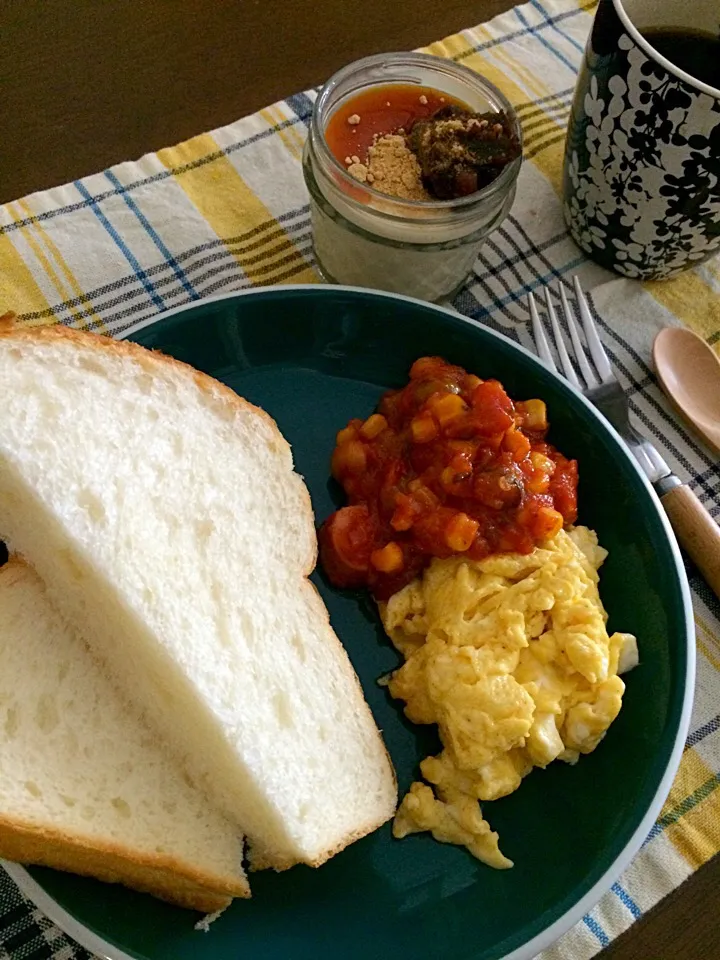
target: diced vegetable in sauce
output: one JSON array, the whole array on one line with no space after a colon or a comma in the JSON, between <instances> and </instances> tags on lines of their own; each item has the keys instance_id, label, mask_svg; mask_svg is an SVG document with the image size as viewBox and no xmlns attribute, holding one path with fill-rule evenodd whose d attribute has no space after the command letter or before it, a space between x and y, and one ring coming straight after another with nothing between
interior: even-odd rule
<instances>
[{"instance_id":1,"label":"diced vegetable in sauce","mask_svg":"<svg viewBox=\"0 0 720 960\"><path fill-rule=\"evenodd\" d=\"M368 586L378 600L385 600L413 579L432 558L464 553L473 560L504 552L526 553L577 518L577 465L544 441L548 427L545 404L537 399L513 402L497 380L483 380L436 357L423 357L413 364L407 386L384 394L376 412L365 420L354 419L338 433L331 472L347 494L348 503L326 520L319 533L321 560L329 579L339 587Z\"/></svg>"}]
</instances>

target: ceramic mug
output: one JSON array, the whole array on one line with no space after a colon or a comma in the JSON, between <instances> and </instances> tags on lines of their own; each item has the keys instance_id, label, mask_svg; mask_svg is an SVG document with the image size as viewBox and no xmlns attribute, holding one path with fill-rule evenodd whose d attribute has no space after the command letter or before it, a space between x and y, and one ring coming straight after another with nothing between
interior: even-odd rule
<instances>
[{"instance_id":1,"label":"ceramic mug","mask_svg":"<svg viewBox=\"0 0 720 960\"><path fill-rule=\"evenodd\" d=\"M711 257L720 247L720 90L692 77L654 50L641 32L659 28L702 30L717 36L720 25L720 0L600 0L576 87L565 150L564 173L564 211L569 230L576 243L600 264L632 278L657 279L670 277Z\"/></svg>"}]
</instances>

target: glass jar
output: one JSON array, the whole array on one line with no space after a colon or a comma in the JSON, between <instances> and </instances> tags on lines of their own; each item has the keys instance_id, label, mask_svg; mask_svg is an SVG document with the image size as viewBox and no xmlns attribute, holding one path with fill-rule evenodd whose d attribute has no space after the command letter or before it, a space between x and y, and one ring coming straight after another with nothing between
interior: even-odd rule
<instances>
[{"instance_id":1,"label":"glass jar","mask_svg":"<svg viewBox=\"0 0 720 960\"><path fill-rule=\"evenodd\" d=\"M385 290L435 302L449 300L467 280L484 240L502 222L512 206L521 158L512 161L491 184L472 194L452 200L410 201L389 196L352 177L331 152L325 137L327 122L339 105L369 87L396 84L430 87L464 102L473 112L505 111L516 135L522 143L521 128L510 103L494 85L470 70L451 61L420 53L391 53L368 57L348 65L329 79L316 99L303 157L304 178L309 191L314 251L320 273L326 281Z\"/></svg>"}]
</instances>

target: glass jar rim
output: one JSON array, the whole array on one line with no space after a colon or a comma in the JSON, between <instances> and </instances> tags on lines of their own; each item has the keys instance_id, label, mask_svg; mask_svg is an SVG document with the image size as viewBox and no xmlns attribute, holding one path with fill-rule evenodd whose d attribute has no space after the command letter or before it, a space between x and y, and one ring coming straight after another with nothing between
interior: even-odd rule
<instances>
[{"instance_id":1,"label":"glass jar rim","mask_svg":"<svg viewBox=\"0 0 720 960\"><path fill-rule=\"evenodd\" d=\"M313 145L349 189L357 189L360 184L347 170L331 151L327 143L321 121L324 111L332 94L341 83L363 69L399 65L424 67L447 73L488 95L500 105L513 124L522 151L523 143L522 128L512 105L501 90L483 76L460 64L448 59L427 54L412 52L390 52L370 56L354 61L340 69L325 82L316 98L311 118L311 129ZM485 187L470 194L450 200L412 200L394 197L376 189L369 184L362 182L362 187L377 201L414 211L416 220L418 212L436 212L440 209L450 212L471 209L489 197L508 188L518 175L522 157L522 152L520 156L507 165L498 177ZM398 214L383 214L397 219Z\"/></svg>"}]
</instances>

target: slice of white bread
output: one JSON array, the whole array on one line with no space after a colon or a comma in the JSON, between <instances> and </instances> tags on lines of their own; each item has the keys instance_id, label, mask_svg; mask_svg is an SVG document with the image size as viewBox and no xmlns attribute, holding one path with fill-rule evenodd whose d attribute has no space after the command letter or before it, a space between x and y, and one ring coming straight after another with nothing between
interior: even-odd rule
<instances>
[{"instance_id":1,"label":"slice of white bread","mask_svg":"<svg viewBox=\"0 0 720 960\"><path fill-rule=\"evenodd\" d=\"M316 561L316 539L309 494L293 467L290 448L269 416L223 385L188 366L128 342L54 327L0 331L0 535L38 571L56 604L104 660L111 675L176 752L188 773L250 837L252 866L288 867L299 860L315 866L393 816L397 798L394 772L347 655L330 626L324 603L306 577Z\"/></svg>"},{"instance_id":2,"label":"slice of white bread","mask_svg":"<svg viewBox=\"0 0 720 960\"><path fill-rule=\"evenodd\" d=\"M232 897L250 895L242 867L242 841L236 827L209 805L206 797L189 785L179 766L168 758L151 732L129 711L76 633L70 629L48 600L44 586L32 569L13 557L0 570L0 857L26 863L41 864L124 884L181 905L208 912L223 908Z\"/></svg>"}]
</instances>

